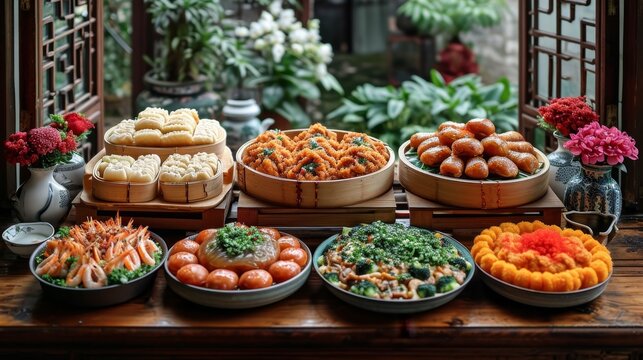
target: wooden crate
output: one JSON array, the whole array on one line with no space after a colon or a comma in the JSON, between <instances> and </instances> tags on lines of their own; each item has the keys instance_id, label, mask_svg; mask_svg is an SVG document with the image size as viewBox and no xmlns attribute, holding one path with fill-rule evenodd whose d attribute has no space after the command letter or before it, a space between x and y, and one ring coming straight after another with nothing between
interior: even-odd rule
<instances>
[{"instance_id":1,"label":"wooden crate","mask_svg":"<svg viewBox=\"0 0 643 360\"><path fill-rule=\"evenodd\" d=\"M396 202L392 187L384 194L374 199L361 203L338 208L291 208L274 205L259 201L240 191L237 213L237 220L248 225L263 226L290 227L329 227L354 226L363 223L368 223L378 220L391 223L395 221Z\"/></svg>"},{"instance_id":2,"label":"wooden crate","mask_svg":"<svg viewBox=\"0 0 643 360\"><path fill-rule=\"evenodd\" d=\"M125 222L132 218L135 224L149 226L151 230L160 229L170 229L196 231L208 228L214 228L223 226L232 203L232 184L226 184L222 193L214 198L196 203L184 204L166 202L159 198L149 202L141 203L116 203L104 202L94 198L88 193L84 191L80 193L72 203L75 209L77 224L89 217L96 219L103 219L114 217L118 212Z\"/></svg>"},{"instance_id":3,"label":"wooden crate","mask_svg":"<svg viewBox=\"0 0 643 360\"><path fill-rule=\"evenodd\" d=\"M547 193L541 198L531 203L513 208L489 209L474 209L458 208L437 203L420 197L410 192L406 192L410 216L410 224L416 226L434 230L440 230L467 238L485 228L505 222L535 221L539 220L547 224L561 225L561 216L564 206L552 190L548 189Z\"/></svg>"}]
</instances>

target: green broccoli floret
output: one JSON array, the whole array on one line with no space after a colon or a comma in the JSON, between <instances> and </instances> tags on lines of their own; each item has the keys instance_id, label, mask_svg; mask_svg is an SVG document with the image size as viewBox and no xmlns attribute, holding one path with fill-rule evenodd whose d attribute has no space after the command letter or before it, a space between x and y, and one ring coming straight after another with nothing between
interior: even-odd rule
<instances>
[{"instance_id":1,"label":"green broccoli floret","mask_svg":"<svg viewBox=\"0 0 643 360\"><path fill-rule=\"evenodd\" d=\"M436 286L432 284L422 284L417 287L416 291L417 295L421 298L433 297L435 295L436 291Z\"/></svg>"},{"instance_id":2,"label":"green broccoli floret","mask_svg":"<svg viewBox=\"0 0 643 360\"><path fill-rule=\"evenodd\" d=\"M399 275L395 278L400 282L405 282L410 280L414 278L413 277L411 274L407 273L403 273Z\"/></svg>"},{"instance_id":3,"label":"green broccoli floret","mask_svg":"<svg viewBox=\"0 0 643 360\"><path fill-rule=\"evenodd\" d=\"M350 291L356 294L365 296L370 297L378 297L379 293L379 289L372 283L366 280L362 280L351 286Z\"/></svg>"},{"instance_id":4,"label":"green broccoli floret","mask_svg":"<svg viewBox=\"0 0 643 360\"><path fill-rule=\"evenodd\" d=\"M456 268L461 270L467 272L472 269L472 265L462 257L457 257L453 258L449 258L448 263Z\"/></svg>"},{"instance_id":5,"label":"green broccoli floret","mask_svg":"<svg viewBox=\"0 0 643 360\"><path fill-rule=\"evenodd\" d=\"M317 258L316 262L318 266L322 266L325 265L325 257L322 255L321 255Z\"/></svg>"},{"instance_id":6,"label":"green broccoli floret","mask_svg":"<svg viewBox=\"0 0 643 360\"><path fill-rule=\"evenodd\" d=\"M48 274L45 274L41 276L42 279L48 282L58 286L67 286L65 278L55 278Z\"/></svg>"},{"instance_id":7,"label":"green broccoli floret","mask_svg":"<svg viewBox=\"0 0 643 360\"><path fill-rule=\"evenodd\" d=\"M424 266L417 262L415 262L410 266L408 271L413 277L421 280L425 280L429 278L431 273L431 271L428 266Z\"/></svg>"},{"instance_id":8,"label":"green broccoli floret","mask_svg":"<svg viewBox=\"0 0 643 360\"><path fill-rule=\"evenodd\" d=\"M377 271L378 267L375 263L367 259L363 258L361 258L356 264L356 273L359 275L363 275L372 273Z\"/></svg>"},{"instance_id":9,"label":"green broccoli floret","mask_svg":"<svg viewBox=\"0 0 643 360\"><path fill-rule=\"evenodd\" d=\"M325 279L334 285L338 285L340 282L339 278L337 273L331 272L327 273L326 273L323 275Z\"/></svg>"},{"instance_id":10,"label":"green broccoli floret","mask_svg":"<svg viewBox=\"0 0 643 360\"><path fill-rule=\"evenodd\" d=\"M442 293L448 292L456 289L460 287L460 286L457 282L453 276L441 276L436 283L436 288L437 292Z\"/></svg>"}]
</instances>

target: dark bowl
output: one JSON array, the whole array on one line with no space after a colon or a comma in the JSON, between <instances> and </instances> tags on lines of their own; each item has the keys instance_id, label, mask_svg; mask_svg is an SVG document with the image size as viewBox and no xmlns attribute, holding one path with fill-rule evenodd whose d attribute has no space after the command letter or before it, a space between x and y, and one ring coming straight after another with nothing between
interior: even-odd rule
<instances>
[{"instance_id":1,"label":"dark bowl","mask_svg":"<svg viewBox=\"0 0 643 360\"><path fill-rule=\"evenodd\" d=\"M156 278L156 274L166 260L168 255L168 249L164 240L156 234L150 232L151 238L159 244L163 252L161 260L151 271L144 275L125 284L116 285L112 285L96 289L76 288L64 287L52 284L42 279L35 273L36 263L35 259L43 252L47 242L43 243L33 252L29 261L30 271L40 283L44 297L70 305L82 307L100 307L113 305L125 302L139 295L152 286Z\"/></svg>"},{"instance_id":2,"label":"dark bowl","mask_svg":"<svg viewBox=\"0 0 643 360\"><path fill-rule=\"evenodd\" d=\"M472 267L461 286L449 292L426 298L421 299L401 300L397 300L377 299L355 294L349 291L339 288L328 281L321 273L316 260L331 246L337 235L332 236L320 244L314 253L313 258L314 268L326 287L336 296L340 299L354 306L374 312L396 314L405 314L423 312L443 305L449 302L459 295L465 288L474 276L475 270L474 261L468 249L457 241L443 234L444 241L454 246L466 260L472 264Z\"/></svg>"}]
</instances>

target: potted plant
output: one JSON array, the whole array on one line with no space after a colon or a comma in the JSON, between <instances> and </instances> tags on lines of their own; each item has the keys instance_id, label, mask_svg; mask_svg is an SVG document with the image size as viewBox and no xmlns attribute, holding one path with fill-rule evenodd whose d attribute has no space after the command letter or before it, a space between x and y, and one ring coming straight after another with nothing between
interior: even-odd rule
<instances>
[{"instance_id":1,"label":"potted plant","mask_svg":"<svg viewBox=\"0 0 643 360\"><path fill-rule=\"evenodd\" d=\"M500 22L506 6L506 0L407 0L397 10L397 24L399 29L407 33L413 34L417 33L426 36L443 36L447 44L439 55L439 61L436 67L444 77L447 82L462 75L479 72L474 54L469 47L461 43L459 35L470 31L475 27L491 27L496 25Z\"/></svg>"},{"instance_id":2,"label":"potted plant","mask_svg":"<svg viewBox=\"0 0 643 360\"><path fill-rule=\"evenodd\" d=\"M233 37L226 34L223 24L224 10L218 0L184 0L178 1L156 0L146 0L152 23L160 37L155 43L153 58L146 58L152 68L143 79L148 90L141 93L137 100L137 112L149 106L159 106L172 110L183 107L195 108L202 117L212 117L220 108L221 97L207 88L221 84L221 74L227 59L238 57Z\"/></svg>"},{"instance_id":3,"label":"potted plant","mask_svg":"<svg viewBox=\"0 0 643 360\"><path fill-rule=\"evenodd\" d=\"M278 128L288 128L292 126L304 126L311 121L302 104L307 100L317 100L320 96L320 86L324 89L343 93L342 88L333 75L328 72L327 65L332 61L333 53L331 46L320 41L318 20L310 20L307 25L297 21L293 9L283 9L281 1L274 1L261 13L260 18L248 27L238 27L235 32L239 39L246 41L248 48L254 53L252 60L261 75L250 79L249 84L261 88L264 117L274 117Z\"/></svg>"}]
</instances>

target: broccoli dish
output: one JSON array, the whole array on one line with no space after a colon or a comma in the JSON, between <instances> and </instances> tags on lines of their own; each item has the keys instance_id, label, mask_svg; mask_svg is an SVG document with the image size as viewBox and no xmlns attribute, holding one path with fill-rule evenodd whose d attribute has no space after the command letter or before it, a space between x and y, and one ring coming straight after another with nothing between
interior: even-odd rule
<instances>
[{"instance_id":1,"label":"broccoli dish","mask_svg":"<svg viewBox=\"0 0 643 360\"><path fill-rule=\"evenodd\" d=\"M380 299L419 299L432 297L455 290L461 286L472 269L471 263L465 259L455 246L444 238L441 234L418 228L407 227L402 224L387 224L379 221L371 224L344 229L316 261L320 272L325 279L335 286L358 295Z\"/></svg>"}]
</instances>

